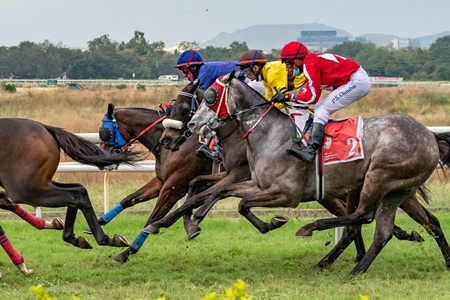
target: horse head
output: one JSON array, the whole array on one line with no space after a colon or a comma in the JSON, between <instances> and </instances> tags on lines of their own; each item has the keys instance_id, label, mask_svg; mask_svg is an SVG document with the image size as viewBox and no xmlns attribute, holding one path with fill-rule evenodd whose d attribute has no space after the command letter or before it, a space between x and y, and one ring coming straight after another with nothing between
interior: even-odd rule
<instances>
[{"instance_id":1,"label":"horse head","mask_svg":"<svg viewBox=\"0 0 450 300\"><path fill-rule=\"evenodd\" d=\"M243 99L247 99L249 94L254 96L250 98L260 99L257 106L270 104L260 94L239 80L236 80L234 72L216 79L216 82L207 89L204 94L204 101L203 101L187 126L191 132L196 133L205 125L208 125L210 128L215 129L223 125L229 120L239 117L238 115L245 109L246 104L239 104Z\"/></svg>"},{"instance_id":2,"label":"horse head","mask_svg":"<svg viewBox=\"0 0 450 300\"><path fill-rule=\"evenodd\" d=\"M191 132L188 130L187 125L193 115L196 111L203 97L204 90L198 88L198 81L196 82L192 82L186 86L183 90L179 92L177 97L172 105L172 109L169 118L167 118L163 121L163 125L165 128L160 141L165 148L174 151L178 151L180 146L185 142L185 140L191 136Z\"/></svg>"},{"instance_id":3,"label":"horse head","mask_svg":"<svg viewBox=\"0 0 450 300\"><path fill-rule=\"evenodd\" d=\"M114 151L119 152L121 148L125 146L127 142L120 132L119 127L115 118L114 113L114 107L113 103L109 103L108 106L107 111L102 120L102 124L99 130L100 147L104 150L110 152Z\"/></svg>"}]
</instances>

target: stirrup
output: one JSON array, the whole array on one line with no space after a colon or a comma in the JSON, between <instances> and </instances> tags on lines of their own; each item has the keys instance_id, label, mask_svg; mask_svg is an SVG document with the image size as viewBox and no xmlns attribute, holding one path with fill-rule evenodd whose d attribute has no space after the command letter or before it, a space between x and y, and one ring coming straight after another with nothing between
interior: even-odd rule
<instances>
[{"instance_id":1,"label":"stirrup","mask_svg":"<svg viewBox=\"0 0 450 300\"><path fill-rule=\"evenodd\" d=\"M305 161L312 163L314 160L316 154L316 150L313 148L298 149L294 148L291 146L292 147L286 150L289 154L290 154ZM311 149L315 152L310 153L312 151L307 149Z\"/></svg>"}]
</instances>

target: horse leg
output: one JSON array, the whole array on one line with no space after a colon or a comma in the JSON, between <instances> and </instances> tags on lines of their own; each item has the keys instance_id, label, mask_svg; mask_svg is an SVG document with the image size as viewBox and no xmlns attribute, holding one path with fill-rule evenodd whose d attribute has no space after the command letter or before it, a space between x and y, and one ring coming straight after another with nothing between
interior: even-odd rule
<instances>
[{"instance_id":1,"label":"horse leg","mask_svg":"<svg viewBox=\"0 0 450 300\"><path fill-rule=\"evenodd\" d=\"M276 186L263 190L260 189L255 186L243 191L236 191L235 196L242 198L239 204L238 211L242 215L251 223L263 234L283 226L288 220L288 218L281 216L276 216L271 219L271 223L264 222L251 212L251 207L293 207L299 203L294 203L287 198ZM252 184L251 180L240 184L244 184L248 182Z\"/></svg>"},{"instance_id":2,"label":"horse leg","mask_svg":"<svg viewBox=\"0 0 450 300\"><path fill-rule=\"evenodd\" d=\"M337 246L330 252L329 257L325 257L318 265L321 269L331 265L348 246L352 241L355 241L355 246L357 254L356 259L357 263L366 253L364 242L361 231L361 225L353 225L345 227L343 235L341 239L349 239L342 241L339 247ZM358 204L359 200L359 194L353 194L346 197L347 201L344 209L343 205L343 201L338 199L333 199L329 200L325 199L320 202L327 210L336 216L348 215L354 212Z\"/></svg>"},{"instance_id":3,"label":"horse leg","mask_svg":"<svg viewBox=\"0 0 450 300\"><path fill-rule=\"evenodd\" d=\"M186 223L186 228L188 235L188 239L190 240L194 238L200 234L201 229L199 226L199 224L204 218L213 206L220 200L226 198L226 193L230 192L229 186L234 191L236 187L231 186L233 183L238 182L237 177L233 173L229 173L224 176L225 174L217 178L221 177L220 181L216 182L213 186L208 189L200 194L199 195L200 199L207 198L207 201L202 200L203 204L195 213L193 219Z\"/></svg>"},{"instance_id":4,"label":"horse leg","mask_svg":"<svg viewBox=\"0 0 450 300\"><path fill-rule=\"evenodd\" d=\"M228 175L224 172L220 173L209 175L201 175L196 177L190 181L189 185L189 189L187 199L193 197L201 186L215 187L215 185ZM192 210L186 212L186 213L183 217L184 227L188 235L188 240L195 238L200 232L200 227L196 224L192 223L191 217L192 215ZM205 194L211 189L208 188L207 190L201 193Z\"/></svg>"},{"instance_id":5,"label":"horse leg","mask_svg":"<svg viewBox=\"0 0 450 300\"><path fill-rule=\"evenodd\" d=\"M72 244L73 246L78 247L82 249L91 249L93 248L90 244L84 237L80 236L76 239L74 232L74 225L78 209L74 207L67 207L66 216L66 221L63 233L63 240L68 243Z\"/></svg>"},{"instance_id":6,"label":"horse leg","mask_svg":"<svg viewBox=\"0 0 450 300\"><path fill-rule=\"evenodd\" d=\"M139 203L145 202L157 197L163 185L162 181L157 177L155 177L147 183L137 191L127 196L118 204L99 218L98 221L101 226L108 224L115 217L124 210L135 205ZM83 230L84 233L90 234L92 233L89 227L88 227Z\"/></svg>"},{"instance_id":7,"label":"horse leg","mask_svg":"<svg viewBox=\"0 0 450 300\"><path fill-rule=\"evenodd\" d=\"M0 244L7 254L13 263L24 275L28 275L33 274L33 270L31 269L27 269L27 268L24 262L23 256L14 248L12 244L7 237L6 234L1 226L0 227ZM1 279L1 274L0 277Z\"/></svg>"},{"instance_id":8,"label":"horse leg","mask_svg":"<svg viewBox=\"0 0 450 300\"><path fill-rule=\"evenodd\" d=\"M408 215L418 223L422 225L430 235L434 238L440 249L445 261L447 269L450 269L450 249L449 245L441 228L439 220L420 203L415 196L407 198L400 206L400 208L405 211Z\"/></svg>"},{"instance_id":9,"label":"horse leg","mask_svg":"<svg viewBox=\"0 0 450 300\"><path fill-rule=\"evenodd\" d=\"M377 208L376 217L376 225L374 237L372 244L367 252L351 272L352 275L359 274L366 272L369 267L376 257L393 236L394 223L397 210L402 201L410 195L404 193L412 193L407 191L394 191L386 195L380 202Z\"/></svg>"},{"instance_id":10,"label":"horse leg","mask_svg":"<svg viewBox=\"0 0 450 300\"><path fill-rule=\"evenodd\" d=\"M46 207L67 207L66 222L63 233L63 240L77 247L90 249L91 247L84 237L75 238L74 231L74 223L76 218L77 210L81 210L88 224L92 231L98 245L103 246L112 246L123 247L129 245L125 238L117 234L112 238L106 235L100 227L86 189L81 184L69 184L53 182L43 190L41 189L38 197L33 199L34 204Z\"/></svg>"},{"instance_id":11,"label":"horse leg","mask_svg":"<svg viewBox=\"0 0 450 300\"><path fill-rule=\"evenodd\" d=\"M179 199L183 197L184 193L183 189L173 189L173 186L178 186L182 182L182 178L178 176L185 176L182 174L174 173L174 175L164 182L163 186L154 209L152 213L145 224L143 229L138 236L128 248L113 259L114 262L124 263L128 260L130 255L135 254L139 251L142 246L150 233L158 233L156 232L152 232L147 229L149 225L162 219L172 208Z\"/></svg>"},{"instance_id":12,"label":"horse leg","mask_svg":"<svg viewBox=\"0 0 450 300\"><path fill-rule=\"evenodd\" d=\"M11 211L12 212L21 218L34 227L39 230L46 229L62 230L64 227L64 222L59 218L54 218L51 222L39 217L33 215L29 213L18 204L13 202L7 197L5 192L1 190L0 195L0 208Z\"/></svg>"},{"instance_id":13,"label":"horse leg","mask_svg":"<svg viewBox=\"0 0 450 300\"><path fill-rule=\"evenodd\" d=\"M335 246L316 266L321 269L326 269L334 263L334 262L344 251L356 238L358 234L361 236L361 225L351 225L345 227L341 238ZM365 248L364 252L360 258L358 253L357 257L357 261L360 261L365 254Z\"/></svg>"}]
</instances>

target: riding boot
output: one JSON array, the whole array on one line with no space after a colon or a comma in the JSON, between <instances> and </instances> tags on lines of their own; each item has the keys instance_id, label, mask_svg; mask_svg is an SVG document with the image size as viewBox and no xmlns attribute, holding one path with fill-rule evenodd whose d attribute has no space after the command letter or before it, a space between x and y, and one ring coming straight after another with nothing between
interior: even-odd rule
<instances>
[{"instance_id":1,"label":"riding boot","mask_svg":"<svg viewBox=\"0 0 450 300\"><path fill-rule=\"evenodd\" d=\"M309 162L313 162L315 157L316 151L323 143L324 129L324 125L317 123L313 123L311 133L311 135L306 148L301 150L291 147L287 152L297 157Z\"/></svg>"}]
</instances>

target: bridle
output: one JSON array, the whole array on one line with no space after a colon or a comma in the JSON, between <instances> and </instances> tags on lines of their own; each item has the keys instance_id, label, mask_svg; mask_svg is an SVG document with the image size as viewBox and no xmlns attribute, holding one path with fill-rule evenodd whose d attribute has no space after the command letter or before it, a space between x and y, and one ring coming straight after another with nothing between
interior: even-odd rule
<instances>
[{"instance_id":1,"label":"bridle","mask_svg":"<svg viewBox=\"0 0 450 300\"><path fill-rule=\"evenodd\" d=\"M251 111L258 107L266 105L270 105L257 122L245 133L243 137L246 138L253 129L257 126L273 107L275 104L268 101L254 105L248 108L243 109L233 114L231 114L227 100L229 88L232 80L232 75L230 75L231 79L229 79L225 84L221 80L223 77L218 78L212 86L205 92L204 99L205 103L209 108L215 112L214 120L218 123L215 124L222 124L230 119L235 119L238 115L246 113Z\"/></svg>"},{"instance_id":2,"label":"bridle","mask_svg":"<svg viewBox=\"0 0 450 300\"><path fill-rule=\"evenodd\" d=\"M182 135L185 139L192 137L192 132L188 129L187 125L190 120L197 110L199 106L198 96L196 88L193 93L190 93L182 91L179 92L178 95L189 97L191 101L189 108L189 112L185 116L181 116L183 119L183 121L176 120L167 118L163 123L164 128L171 128L179 130L181 129L184 130ZM177 106L185 105L185 109L188 104L184 103L175 104L175 113L178 114L177 110Z\"/></svg>"},{"instance_id":3,"label":"bridle","mask_svg":"<svg viewBox=\"0 0 450 300\"><path fill-rule=\"evenodd\" d=\"M99 135L100 141L109 146L113 146L115 148L115 152L119 153L125 151L137 140L144 134L166 118L165 114L157 120L152 123L141 131L137 136L131 139L127 142L120 132L117 122L115 118L114 113L112 113L111 118L107 115L104 116L102 120L102 124L99 130Z\"/></svg>"}]
</instances>

